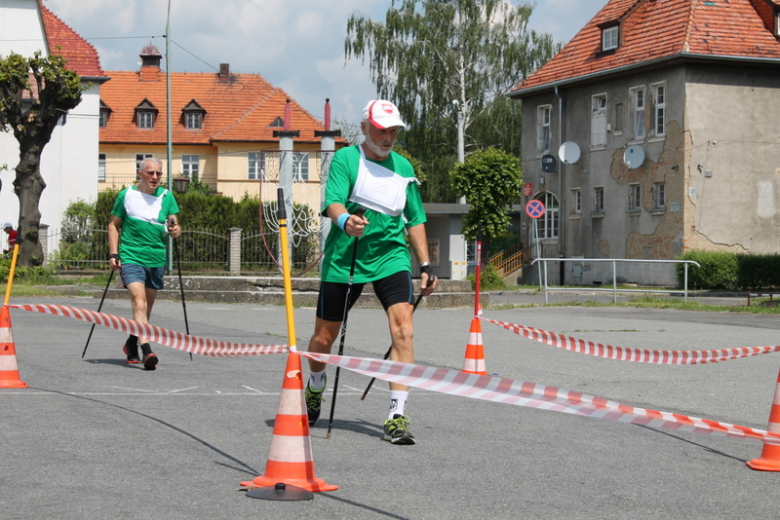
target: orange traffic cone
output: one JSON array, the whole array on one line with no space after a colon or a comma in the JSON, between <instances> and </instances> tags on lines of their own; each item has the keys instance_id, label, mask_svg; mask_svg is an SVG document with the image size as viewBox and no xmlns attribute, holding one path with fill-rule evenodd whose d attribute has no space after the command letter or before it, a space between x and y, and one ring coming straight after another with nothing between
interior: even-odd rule
<instances>
[{"instance_id":1,"label":"orange traffic cone","mask_svg":"<svg viewBox=\"0 0 780 520\"><path fill-rule=\"evenodd\" d=\"M15 347L12 334L10 315L7 305L3 305L0 309L0 388L26 388L29 386L20 379L17 362Z\"/></svg>"},{"instance_id":2,"label":"orange traffic cone","mask_svg":"<svg viewBox=\"0 0 780 520\"><path fill-rule=\"evenodd\" d=\"M274 487L278 484L292 485L313 492L335 491L338 486L328 484L315 476L308 420L304 398L303 383L300 355L291 351L288 356L279 404L273 430L273 434L264 475L259 476L248 482L241 482L241 486L254 488L267 487Z\"/></svg>"},{"instance_id":3,"label":"orange traffic cone","mask_svg":"<svg viewBox=\"0 0 780 520\"><path fill-rule=\"evenodd\" d=\"M745 462L752 469L766 471L780 471L780 445L764 444L760 458L755 459ZM780 433L780 373L778 373L778 379L768 422L767 431L773 433Z\"/></svg>"},{"instance_id":4,"label":"orange traffic cone","mask_svg":"<svg viewBox=\"0 0 780 520\"><path fill-rule=\"evenodd\" d=\"M479 318L475 316L471 322L468 343L466 349L464 363L462 371L468 373L482 375L486 375L484 352L482 340L481 322Z\"/></svg>"}]
</instances>

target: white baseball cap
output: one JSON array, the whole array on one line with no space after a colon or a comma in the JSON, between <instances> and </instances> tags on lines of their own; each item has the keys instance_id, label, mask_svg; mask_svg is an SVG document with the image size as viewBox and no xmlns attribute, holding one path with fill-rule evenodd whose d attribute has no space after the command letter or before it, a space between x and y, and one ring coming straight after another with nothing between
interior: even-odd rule
<instances>
[{"instance_id":1,"label":"white baseball cap","mask_svg":"<svg viewBox=\"0 0 780 520\"><path fill-rule=\"evenodd\" d=\"M380 99L370 101L363 110L363 117L371 122L376 128L384 129L394 127L407 127L401 118L400 113L396 105L389 101Z\"/></svg>"},{"instance_id":2,"label":"white baseball cap","mask_svg":"<svg viewBox=\"0 0 780 520\"><path fill-rule=\"evenodd\" d=\"M8 227L13 228L12 224L9 222L7 222L3 224L3 229L10 228Z\"/></svg>"}]
</instances>

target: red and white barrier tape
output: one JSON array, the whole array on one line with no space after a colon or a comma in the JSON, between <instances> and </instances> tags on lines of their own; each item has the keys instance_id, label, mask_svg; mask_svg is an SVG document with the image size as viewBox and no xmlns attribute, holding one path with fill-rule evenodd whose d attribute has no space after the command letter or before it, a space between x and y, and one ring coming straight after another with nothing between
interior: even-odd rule
<instances>
[{"instance_id":1,"label":"red and white barrier tape","mask_svg":"<svg viewBox=\"0 0 780 520\"><path fill-rule=\"evenodd\" d=\"M667 351L645 350L600 344L525 326L489 319L481 318L485 321L497 325L529 339L574 352L615 360L639 362L643 363L677 365L686 365L712 363L771 353L780 351L780 346L744 347L716 350L690 351Z\"/></svg>"},{"instance_id":2,"label":"red and white barrier tape","mask_svg":"<svg viewBox=\"0 0 780 520\"><path fill-rule=\"evenodd\" d=\"M8 305L9 308L17 309L73 318L97 324L138 336L143 336L156 343L194 354L216 357L230 357L285 353L289 351L289 347L285 345L259 345L219 341L187 335L178 332L147 324L143 324L124 318L79 308L58 305L40 304L33 305Z\"/></svg>"},{"instance_id":3,"label":"red and white barrier tape","mask_svg":"<svg viewBox=\"0 0 780 520\"><path fill-rule=\"evenodd\" d=\"M338 366L371 377L440 393L577 415L653 427L660 427L682 431L759 440L774 445L780 445L780 434L753 428L666 412L639 408L598 397L549 386L489 376L471 374L459 371L378 359L350 357L306 352L298 352L302 356Z\"/></svg>"}]
</instances>

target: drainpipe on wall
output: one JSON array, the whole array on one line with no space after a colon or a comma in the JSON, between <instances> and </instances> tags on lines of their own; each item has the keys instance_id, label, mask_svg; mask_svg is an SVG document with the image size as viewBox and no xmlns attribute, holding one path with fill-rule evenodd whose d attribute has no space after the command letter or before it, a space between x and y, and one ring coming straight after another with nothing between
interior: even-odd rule
<instances>
[{"instance_id":1,"label":"drainpipe on wall","mask_svg":"<svg viewBox=\"0 0 780 520\"><path fill-rule=\"evenodd\" d=\"M563 179L564 168L563 163L559 156L558 188L559 196L559 211L558 250L559 258L563 258L563 230L564 229L563 220L564 214ZM559 148L563 143L563 100L559 92L557 84L555 87L555 94L558 99L558 130L559 138L558 142ZM564 285L564 262L559 262L560 280L560 285Z\"/></svg>"}]
</instances>

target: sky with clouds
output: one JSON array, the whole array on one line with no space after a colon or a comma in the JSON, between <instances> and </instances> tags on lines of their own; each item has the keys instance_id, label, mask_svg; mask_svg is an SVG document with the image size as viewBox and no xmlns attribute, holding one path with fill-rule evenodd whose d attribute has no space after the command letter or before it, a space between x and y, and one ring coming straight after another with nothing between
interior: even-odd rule
<instances>
[{"instance_id":1,"label":"sky with clouds","mask_svg":"<svg viewBox=\"0 0 780 520\"><path fill-rule=\"evenodd\" d=\"M390 0L170 0L171 38L171 70L177 72L217 72L220 63L229 63L232 73L260 73L273 85L282 89L316 117L323 119L325 98L331 98L333 117L356 123L363 107L375 94L368 67L359 60L344 61L344 46L347 19L355 12L381 21L391 4ZM168 16L168 2L160 0L44 0L44 5L98 49L103 70L138 70L140 50L146 45L153 44L165 55L166 42L164 37ZM536 0L529 27L538 32L552 34L557 42L567 43L609 0Z\"/></svg>"}]
</instances>

